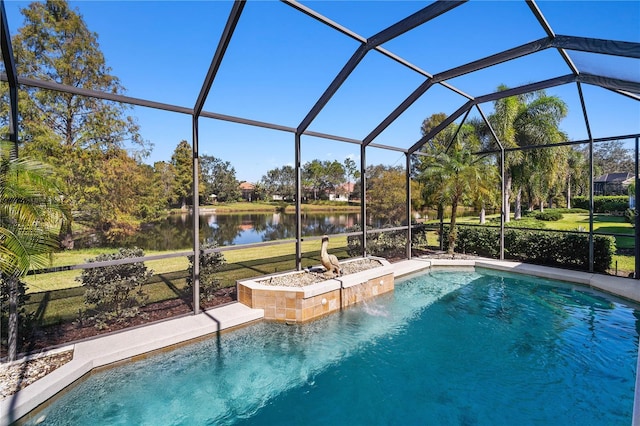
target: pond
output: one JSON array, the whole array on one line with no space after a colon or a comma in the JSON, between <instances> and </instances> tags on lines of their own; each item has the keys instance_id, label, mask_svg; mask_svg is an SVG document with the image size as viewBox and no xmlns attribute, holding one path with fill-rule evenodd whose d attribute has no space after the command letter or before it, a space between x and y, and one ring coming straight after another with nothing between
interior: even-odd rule
<instances>
[{"instance_id":1,"label":"pond","mask_svg":"<svg viewBox=\"0 0 640 426\"><path fill-rule=\"evenodd\" d=\"M212 212L200 215L200 236L202 242L215 242L220 246L236 245L295 238L295 215L276 212L259 213L219 214ZM193 217L190 213L169 215L163 222L145 226L139 233L114 244L119 247L131 247L135 246L148 250L188 250L192 248ZM308 236L342 233L359 222L360 213L302 213L302 236ZM100 245L99 241L94 238L74 241L76 248Z\"/></svg>"}]
</instances>

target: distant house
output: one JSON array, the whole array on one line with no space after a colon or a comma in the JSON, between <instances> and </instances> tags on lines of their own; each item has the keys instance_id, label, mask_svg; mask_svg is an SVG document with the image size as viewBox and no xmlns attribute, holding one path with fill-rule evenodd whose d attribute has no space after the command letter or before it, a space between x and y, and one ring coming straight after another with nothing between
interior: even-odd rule
<instances>
[{"instance_id":1,"label":"distant house","mask_svg":"<svg viewBox=\"0 0 640 426\"><path fill-rule=\"evenodd\" d=\"M255 185L251 183L247 182L244 182L240 183L239 188L242 194L242 198L247 201L251 202L256 197L254 196L255 190Z\"/></svg>"},{"instance_id":2,"label":"distant house","mask_svg":"<svg viewBox=\"0 0 640 426\"><path fill-rule=\"evenodd\" d=\"M329 193L329 200L334 201L349 201L349 195L354 191L355 184L350 182L351 183L346 183L336 187L335 191Z\"/></svg>"},{"instance_id":3,"label":"distant house","mask_svg":"<svg viewBox=\"0 0 640 426\"><path fill-rule=\"evenodd\" d=\"M631 172L615 172L611 173L605 174L594 179L594 195L626 195L628 186L633 182L634 176Z\"/></svg>"}]
</instances>

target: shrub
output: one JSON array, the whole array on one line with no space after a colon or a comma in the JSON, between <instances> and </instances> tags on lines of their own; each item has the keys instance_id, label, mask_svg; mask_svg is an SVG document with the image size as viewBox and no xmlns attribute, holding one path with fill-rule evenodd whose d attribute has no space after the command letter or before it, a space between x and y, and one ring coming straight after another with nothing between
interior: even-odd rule
<instances>
[{"instance_id":1,"label":"shrub","mask_svg":"<svg viewBox=\"0 0 640 426\"><path fill-rule=\"evenodd\" d=\"M624 212L629 206L629 196L594 196L594 213ZM573 205L578 208L584 209L588 211L589 207L589 198L582 196L572 198Z\"/></svg>"},{"instance_id":2,"label":"shrub","mask_svg":"<svg viewBox=\"0 0 640 426\"><path fill-rule=\"evenodd\" d=\"M199 282L200 298L201 301L209 301L214 297L215 293L221 286L221 280L215 275L226 262L222 253L218 252L212 252L205 254L201 254L199 260L199 271L200 278ZM189 262L186 291L193 292L193 268L194 256L188 256ZM217 243L205 243L200 250L207 250L217 248Z\"/></svg>"},{"instance_id":3,"label":"shrub","mask_svg":"<svg viewBox=\"0 0 640 426\"><path fill-rule=\"evenodd\" d=\"M588 234L564 233L550 231L507 229L505 231L505 258L550 266L562 266L577 269L588 270L589 246L589 239ZM460 252L495 258L499 257L499 229L484 227L459 227L456 250ZM594 271L599 272L605 272L610 266L616 249L614 238L610 236L594 235ZM445 227L445 246L447 239L448 227Z\"/></svg>"},{"instance_id":4,"label":"shrub","mask_svg":"<svg viewBox=\"0 0 640 426\"><path fill-rule=\"evenodd\" d=\"M397 230L393 231L381 232L367 235L367 253L370 255L389 258L392 257L404 257L406 254L406 230ZM357 257L362 255L361 235L347 236L347 250L350 257ZM427 235L428 229L425 227L420 227L412 230L412 247L418 246L423 247L427 247ZM356 225L348 229L348 232L357 232L361 230L360 225Z\"/></svg>"},{"instance_id":5,"label":"shrub","mask_svg":"<svg viewBox=\"0 0 640 426\"><path fill-rule=\"evenodd\" d=\"M148 297L143 291L142 287L153 274L141 261L133 263L100 267L85 269L76 280L81 281L85 289L85 304L94 305L96 314L93 318L96 322L97 327L106 326L105 321L114 319L120 321L139 315L139 307L145 303ZM117 253L109 254L102 254L93 259L88 260L89 263L125 259L145 256L143 250L138 248L129 249L121 247Z\"/></svg>"},{"instance_id":6,"label":"shrub","mask_svg":"<svg viewBox=\"0 0 640 426\"><path fill-rule=\"evenodd\" d=\"M546 211L542 212L537 212L534 217L538 220L545 221L556 221L560 220L564 217L563 216L560 212L554 211Z\"/></svg>"},{"instance_id":7,"label":"shrub","mask_svg":"<svg viewBox=\"0 0 640 426\"><path fill-rule=\"evenodd\" d=\"M626 222L631 223L634 228L635 226L635 221L637 213L635 208L628 208L630 209L626 209L624 214L625 220Z\"/></svg>"},{"instance_id":8,"label":"shrub","mask_svg":"<svg viewBox=\"0 0 640 426\"><path fill-rule=\"evenodd\" d=\"M28 343L31 333L33 324L33 313L27 313L26 305L30 297L26 292L26 286L24 282L18 279L15 284L17 292L18 336L18 343L17 341L18 350L25 347L25 344ZM9 294L10 292L9 281L6 276L0 273L0 330L2 330L2 335L1 339L3 348L8 345L9 303Z\"/></svg>"}]
</instances>

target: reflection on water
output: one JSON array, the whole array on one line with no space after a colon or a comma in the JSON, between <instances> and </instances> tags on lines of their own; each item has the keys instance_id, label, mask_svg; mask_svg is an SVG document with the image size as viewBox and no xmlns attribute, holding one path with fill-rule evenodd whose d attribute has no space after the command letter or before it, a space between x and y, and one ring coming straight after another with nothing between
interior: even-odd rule
<instances>
[{"instance_id":1,"label":"reflection on water","mask_svg":"<svg viewBox=\"0 0 640 426\"><path fill-rule=\"evenodd\" d=\"M209 213L200 215L200 237L202 242L215 242L220 246L235 245L277 240L295 238L295 215L280 213L258 213L224 214ZM148 250L188 250L192 248L193 217L190 213L172 215L162 222L152 225L145 226L142 231L115 244L115 245L128 247L135 246ZM348 213L332 214L315 213L311 214L302 214L302 236L313 236L340 233L358 223L360 215L356 213ZM76 248L96 244L96 242L76 241Z\"/></svg>"}]
</instances>

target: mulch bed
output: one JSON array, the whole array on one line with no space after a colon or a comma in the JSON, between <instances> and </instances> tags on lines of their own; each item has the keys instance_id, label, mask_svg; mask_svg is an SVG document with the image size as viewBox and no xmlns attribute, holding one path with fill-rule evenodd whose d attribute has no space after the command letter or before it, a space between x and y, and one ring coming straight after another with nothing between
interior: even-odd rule
<instances>
[{"instance_id":1,"label":"mulch bed","mask_svg":"<svg viewBox=\"0 0 640 426\"><path fill-rule=\"evenodd\" d=\"M75 342L128 328L135 327L170 318L188 314L192 312L192 300L175 299L149 304L141 308L142 315L119 322L111 322L106 328L100 329L96 328L93 322L80 324L76 322L49 326L35 331L29 347L22 348L21 352L36 352L69 344ZM206 309L237 301L236 288L234 287L224 288L217 291L213 299L201 304L201 309ZM0 357L6 357L6 348L3 346Z\"/></svg>"}]
</instances>

